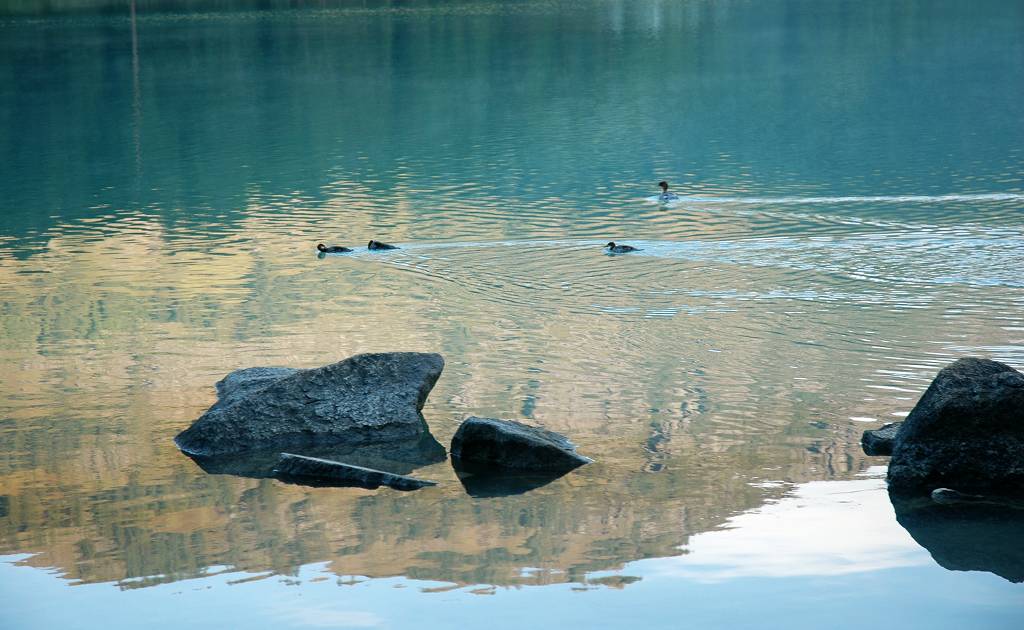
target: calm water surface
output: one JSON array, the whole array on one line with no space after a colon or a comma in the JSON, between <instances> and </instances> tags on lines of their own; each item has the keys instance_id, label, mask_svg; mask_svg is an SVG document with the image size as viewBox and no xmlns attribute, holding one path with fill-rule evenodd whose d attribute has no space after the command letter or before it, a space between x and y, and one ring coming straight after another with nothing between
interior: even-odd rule
<instances>
[{"instance_id":1,"label":"calm water surface","mask_svg":"<svg viewBox=\"0 0 1024 630\"><path fill-rule=\"evenodd\" d=\"M885 458L865 457L857 444L862 430L904 417L940 367L961 355L981 355L1024 367L1024 5L1018 2L587 1L434 3L256 3L139 1L133 19L127 2L24 2L0 17L0 555L0 627L411 627L838 626L1019 627L1024 618L1020 512L932 523L907 506L894 509L884 489ZM258 365L317 366L363 351L441 351L448 364L423 413L444 445L467 414L523 419L569 435L595 463L525 495L469 497L446 462L414 471L441 485L415 492L319 489L203 472L170 441L214 401L213 383L235 368ZM399 243L401 251L316 258L315 242L360 246L372 238ZM668 206L651 201L662 178L683 198ZM602 254L609 239L641 247L629 257Z\"/></svg>"}]
</instances>

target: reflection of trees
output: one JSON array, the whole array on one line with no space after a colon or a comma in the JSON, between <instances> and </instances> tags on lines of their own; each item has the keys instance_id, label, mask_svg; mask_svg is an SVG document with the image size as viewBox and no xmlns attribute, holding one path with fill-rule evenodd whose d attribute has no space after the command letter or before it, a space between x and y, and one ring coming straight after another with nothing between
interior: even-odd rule
<instances>
[{"instance_id":1,"label":"reflection of trees","mask_svg":"<svg viewBox=\"0 0 1024 630\"><path fill-rule=\"evenodd\" d=\"M846 7L840 20L827 9L780 11L776 3L663 3L653 12L647 3L606 2L599 9L532 12L497 11L492 15L298 14L286 20L248 17L191 20L154 18L140 2L138 29L139 83L133 82L130 25L122 2L123 20L93 21L84 26L4 27L0 80L12 87L2 96L11 123L0 141L0 176L16 184L4 202L14 231L46 229L52 216L83 217L97 192L116 209L159 206L163 222L186 225L237 219L253 186L273 195L299 191L318 200L333 180L367 181L367 196L414 196L417 182L463 183L454 171L469 172L495 196L531 200L650 180L652 169L677 173L696 170L708 190L769 190L779 182L833 190L845 185L876 194L907 191L907 183L892 179L926 147L935 156L952 155L928 183L949 192L952 174L968 160L974 177L1012 173L1017 165L1004 162L1020 134L1016 119L994 114L1015 111L1016 92L1000 77L978 75L977 68L1001 68L977 39L946 30L957 20L930 20L932 2L922 0L880 17L876 6ZM1007 16L985 38L1016 50L1020 5L1006 2ZM956 97L937 101L919 95L948 93L949 69L974 68ZM136 189L135 147L139 141L152 164ZM834 182L836 163L850 164L855 182ZM865 144L873 148L869 171L856 170ZM420 217L419 232L436 229L437 216ZM982 157L971 138L983 134L991 144ZM99 42L84 50L73 35L85 33ZM859 35L870 30L871 55ZM969 10L954 2L948 11Z\"/></svg>"},{"instance_id":2,"label":"reflection of trees","mask_svg":"<svg viewBox=\"0 0 1024 630\"><path fill-rule=\"evenodd\" d=\"M456 482L449 480L439 499L437 493L329 492L288 486L267 480L253 482L225 476L187 477L187 492L171 483L115 487L91 496L77 496L71 487L47 496L28 494L15 496L3 532L4 550L33 549L43 554L29 563L60 567L69 578L91 582L151 576L125 585L135 587L202 574L206 566L225 565L255 572L294 573L300 564L329 560L331 570L340 575L399 575L460 583L507 584L582 580L587 572L618 567L628 560L678 554L689 534L717 527L733 512L756 506L765 496L741 479L708 484L707 476L726 472L704 469L700 475L654 475L608 483L606 470L553 488L500 500L473 501L461 493ZM522 567L536 567L538 572L522 576ZM678 490L685 483L691 491Z\"/></svg>"},{"instance_id":3,"label":"reflection of trees","mask_svg":"<svg viewBox=\"0 0 1024 630\"><path fill-rule=\"evenodd\" d=\"M369 0L280 0L133 0L141 11L179 13L218 11L282 10L295 9L349 9L365 11L379 10L420 10L445 9L452 5L482 9L493 3L476 0ZM124 12L125 0L6 0L0 11L0 15L51 15L94 13L115 15Z\"/></svg>"},{"instance_id":4,"label":"reflection of trees","mask_svg":"<svg viewBox=\"0 0 1024 630\"><path fill-rule=\"evenodd\" d=\"M585 317L582 322L601 344L587 347L587 357L608 368L581 379L572 354L558 345L557 319L502 343L503 360L495 363L489 334L473 340L434 321L431 313L396 298L381 306L372 294L346 329L365 337L339 344L330 304L297 314L288 309L321 282L319 266L296 273L286 262L293 254L267 227L254 221L249 227L264 239L261 252L173 269L163 240L121 235L102 240L66 239L61 243L80 252L76 257L40 256L2 266L4 286L17 288L9 316L0 316L6 363L34 368L0 375L0 387L14 423L0 437L7 459L0 469L0 493L6 497L6 517L0 520L2 549L41 552L32 562L60 567L71 578L89 581L146 578L124 584L132 588L199 574L212 564L288 574L304 563L327 560L338 575L406 575L457 582L508 584L582 579L588 571L611 568L633 559L679 553L689 534L720 526L730 514L759 505L767 491L747 485L760 469L772 468L771 477L797 481L821 476L821 457L789 443L807 443L809 413L800 400L768 405L751 390L736 397L754 399L766 421L740 428L719 418L742 418L747 410L717 407L704 371L645 345L636 348L635 360L623 362L606 342L628 333L618 318ZM199 414L212 397L211 383L237 364L236 355L257 355L269 363L314 364L332 342L339 355L403 339L423 350L442 346L450 364L425 411L439 437L446 442L465 407L495 409L514 415L520 404L507 393L531 373L533 384L521 393L535 397L537 421L570 434L601 462L524 496L476 501L466 496L446 464L422 471L424 476L443 480L441 489L413 493L313 490L268 481L205 475L173 448L169 438ZM636 474L649 428L637 409L655 409L667 430L661 447L663 471L653 475ZM852 433L829 444L841 452L854 445L840 476L864 467ZM742 361L766 366L775 346L746 342ZM508 319L535 320L538 315L502 304L476 306ZM447 296L442 312L456 312L475 297L457 293ZM339 276L331 288L349 295L362 280ZM267 345L259 331L276 328L277 341ZM50 274L19 274L34 265L51 270ZM39 302L33 295L59 296L59 303ZM172 305L177 311L175 318L157 317ZM279 272L289 277L287 284L270 279ZM544 371L528 371L543 356ZM536 574L520 575L522 567L538 567ZM669 337L658 331L649 343Z\"/></svg>"},{"instance_id":5,"label":"reflection of trees","mask_svg":"<svg viewBox=\"0 0 1024 630\"><path fill-rule=\"evenodd\" d=\"M144 16L138 21L139 95L133 94L128 23L116 20L2 31L0 69L9 124L0 142L0 174L10 184L2 218L4 234L36 233L41 250L19 261L0 248L0 453L0 549L40 553L32 561L86 582L146 577L135 586L200 574L211 565L291 574L302 563L327 560L338 575L395 575L502 584L573 579L638 558L676 554L691 534L719 527L733 513L758 506L775 491L748 485L761 478L798 481L846 476L864 468L857 427L838 421L827 431L809 424L860 404L859 381L871 372L857 339L828 339L835 331L872 330L898 352L944 326L941 308L920 308L897 322L883 310L814 305L815 319L787 315L771 301L730 304L731 311L645 322L559 307L547 263L518 260L500 272L538 280L528 300L498 302L474 293L473 279L496 269L461 258L467 269L439 288L437 275L410 276L369 265L316 264L305 243L322 234L365 234L381 224L394 224L393 238L446 238L453 230L495 237L522 233L516 213L495 221L412 208L415 184L465 177L487 182L489 194L522 201L648 179L652 170L702 164L715 188L742 188L751 182L716 162L725 151L770 182L785 167L809 186L831 184L823 155L845 159L842 121L875 109L876 174L863 175L872 189L909 155L897 130L960 118L921 113L944 105L906 97L948 81L938 70L983 53L962 48L963 38L934 42L943 28L908 11L882 19L851 5L850 29L870 21L880 57L859 55L856 43L811 13L778 14L758 3L664 3L660 15L673 34L662 38L636 2L608 3L622 18L617 32L594 12L565 12L541 21L508 13L431 19L398 15L284 21L215 19L198 27ZM468 411L515 417L527 409L535 421L568 434L599 461L529 495L472 501L444 465L423 471L445 485L416 493L311 490L272 482L203 475L169 441L213 400L211 384L233 368L254 364L313 365L361 351L396 347L445 353L449 365L425 412L442 443ZM987 133L1006 121L990 115L935 132L933 153L960 155L968 132L1011 144L1017 135ZM745 279L703 268L689 280L695 289L786 284L784 272L760 268ZM111 217L88 225L69 218L96 215L91 196L107 185ZM68 28L96 37L95 48L69 54ZM721 37L749 22L762 24L764 37L749 41ZM146 166L136 172L132 115L136 103ZM890 80L908 56L928 61L920 72ZM757 111L793 111L763 131ZM961 343L1001 337L975 323ZM652 283L650 275L620 288L628 295ZM802 67L807 75L781 80L790 67ZM796 338L832 344L793 348ZM569 217L556 227L571 233L578 219ZM871 409L891 411L894 399L883 399ZM967 302L950 287L947 303ZM583 89L565 76L590 77ZM666 124L661 111L686 121ZM615 160L596 169L595 155ZM811 374L803 384L783 375ZM385 190L399 202L379 204ZM722 354L707 355L708 338Z\"/></svg>"},{"instance_id":6,"label":"reflection of trees","mask_svg":"<svg viewBox=\"0 0 1024 630\"><path fill-rule=\"evenodd\" d=\"M753 508L781 491L749 486L758 479L799 481L850 476L868 465L858 446L860 426L836 423L828 432L811 424L848 408L861 395L848 384L865 375L863 364L835 360L841 350L810 346L802 353L788 347L794 337L824 339L832 330L874 329L891 338L891 326L932 330L944 310L920 309L895 324L883 312L818 309L814 320L773 319L762 303L705 317L645 321L594 314L538 313L531 301L490 302L459 288L420 297L405 294L410 278L379 265L323 266L309 253L297 263L292 242L255 217L240 224L260 251L174 263L189 250L165 239L152 222L112 224L109 238L67 233L50 252L22 261L0 261L0 280L12 297L0 317L3 364L21 368L0 372L0 411L6 420L0 435L0 493L6 515L0 518L0 549L41 553L30 562L60 567L70 578L91 581L143 578L134 587L201 574L211 564L288 574L304 563L327 560L338 575L407 575L458 582L507 584L580 579L589 571L612 568L633 559L679 553L690 534L716 528L737 511ZM312 365L359 351L392 346L444 352L448 365L424 412L439 440L446 442L469 410L516 417L524 397L532 397L534 421L568 434L597 462L526 495L477 501L466 496L446 463L422 470L422 476L443 481L443 487L411 493L314 490L268 481L204 475L170 441L213 400L212 383L232 369L250 363ZM779 377L794 360L818 377L801 386ZM337 303L317 300L297 310L306 297L323 295L325 279L349 307L339 316ZM779 333L755 339L730 333L748 327L755 310L760 325ZM501 338L481 323L472 336L461 328L470 320L526 331ZM724 352L708 355L695 340L711 338ZM521 272L542 277L544 261ZM659 464L657 474L639 473L652 460ZM379 270L372 287L364 281L370 267ZM579 334L564 334L565 320L572 319ZM758 280L771 283L772 270L759 270ZM720 283L713 273L691 282ZM614 340L630 339L625 355ZM523 566L541 570L522 576Z\"/></svg>"}]
</instances>

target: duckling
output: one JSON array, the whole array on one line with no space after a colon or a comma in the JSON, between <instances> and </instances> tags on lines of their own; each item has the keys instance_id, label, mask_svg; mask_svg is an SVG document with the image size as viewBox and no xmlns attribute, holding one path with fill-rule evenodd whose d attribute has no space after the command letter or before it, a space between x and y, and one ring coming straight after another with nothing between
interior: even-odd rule
<instances>
[{"instance_id":1,"label":"duckling","mask_svg":"<svg viewBox=\"0 0 1024 630\"><path fill-rule=\"evenodd\" d=\"M632 246L626 245L617 245L613 242L610 242L604 247L609 250L609 253L626 253L640 250Z\"/></svg>"},{"instance_id":2,"label":"duckling","mask_svg":"<svg viewBox=\"0 0 1024 630\"><path fill-rule=\"evenodd\" d=\"M318 243L316 247L320 253L344 253L354 251L351 249L346 247L340 246L326 246L322 243Z\"/></svg>"},{"instance_id":3,"label":"duckling","mask_svg":"<svg viewBox=\"0 0 1024 630\"><path fill-rule=\"evenodd\" d=\"M678 200L679 196L674 193L669 193L668 190L669 185L668 185L667 181L662 181L657 185L662 188L662 192L658 199L661 201L671 201Z\"/></svg>"},{"instance_id":4,"label":"duckling","mask_svg":"<svg viewBox=\"0 0 1024 630\"><path fill-rule=\"evenodd\" d=\"M378 241L374 240L370 240L367 246L367 250L389 250L400 249L399 247Z\"/></svg>"}]
</instances>

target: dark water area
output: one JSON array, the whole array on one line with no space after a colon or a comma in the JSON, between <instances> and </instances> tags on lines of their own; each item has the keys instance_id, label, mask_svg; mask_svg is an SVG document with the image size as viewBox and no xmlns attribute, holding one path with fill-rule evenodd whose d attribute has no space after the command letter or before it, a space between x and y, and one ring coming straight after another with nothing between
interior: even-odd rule
<instances>
[{"instance_id":1,"label":"dark water area","mask_svg":"<svg viewBox=\"0 0 1024 630\"><path fill-rule=\"evenodd\" d=\"M933 559L944 568L954 571L988 571L1016 584L1024 582L1024 554L1015 542L1024 532L1024 507L1018 502L1010 504L940 505L926 497L904 497L891 495L897 520L919 544L930 552Z\"/></svg>"},{"instance_id":2,"label":"dark water area","mask_svg":"<svg viewBox=\"0 0 1024 630\"><path fill-rule=\"evenodd\" d=\"M985 356L1024 368L1024 5L1018 2L675 2L606 0L527 2L130 2L23 0L0 8L0 487L0 590L2 627L95 627L104 610L123 610L115 626L439 627L489 625L808 627L873 623L1010 629L1024 620L1018 544L1022 510L893 504L885 491L885 459L862 454L860 432L906 416L939 368L960 356ZM557 479L522 479L510 484L459 476L432 447L413 465L382 453L338 454L441 483L415 492L301 486L266 478L273 454L247 462L194 462L171 441L215 401L214 383L236 368L265 365L313 368L361 352L440 351L447 364L422 413L444 447L466 415L513 418L563 433L596 462ZM351 254L317 258L316 242L362 248ZM602 253L609 239L641 249L623 257ZM679 201L657 203L657 181L668 180ZM371 237L400 245L396 251L365 252Z\"/></svg>"}]
</instances>

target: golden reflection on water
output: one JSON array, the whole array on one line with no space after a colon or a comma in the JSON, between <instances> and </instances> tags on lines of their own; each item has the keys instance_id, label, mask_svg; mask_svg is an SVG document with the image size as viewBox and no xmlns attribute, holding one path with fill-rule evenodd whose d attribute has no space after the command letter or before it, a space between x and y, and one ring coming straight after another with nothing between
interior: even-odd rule
<instances>
[{"instance_id":1,"label":"golden reflection on water","mask_svg":"<svg viewBox=\"0 0 1024 630\"><path fill-rule=\"evenodd\" d=\"M1021 311L1019 95L1007 78L1020 74L1019 6L968 7L915 3L880 20L871 6L794 13L780 3L706 3L533 3L525 16L519 4L478 3L447 9L445 27L427 11L141 15L138 23L104 17L0 26L3 76L17 87L0 95L12 121L2 143L0 272L0 553L31 553L27 565L54 567L71 582L115 582L128 589L201 575L214 566L260 575L295 574L300 566L324 562L337 576L404 576L463 584L583 582L588 572L685 553L692 536L718 531L738 516L786 494L790 484L853 478L873 463L857 446L863 428L902 417L942 364L968 353L1024 364ZM205 474L170 441L214 401L213 383L235 368L261 365L316 366L365 351L440 351L448 363L423 412L440 443L447 444L461 419L471 414L523 419L566 434L597 462L527 494L487 499L469 497L446 462L415 471L442 484L412 493L299 487L271 481ZM683 195L746 198L745 202L662 207L645 200L663 176ZM315 242L361 246L372 237L404 245L399 253L315 258ZM643 245L636 256L605 257L599 247L612 238ZM927 194L1008 192L1012 198L940 200ZM878 203L908 193L926 201ZM627 576L603 579L606 586L628 586ZM1003 107L1008 115L962 116ZM807 194L815 204L780 203Z\"/></svg>"},{"instance_id":2,"label":"golden reflection on water","mask_svg":"<svg viewBox=\"0 0 1024 630\"><path fill-rule=\"evenodd\" d=\"M719 528L731 516L781 495L787 487L757 486L759 480L803 481L848 478L869 466L857 444L863 425L847 419L854 413L878 418L909 407L945 353L907 352L948 313L941 304L904 311L897 319L875 309L836 308L811 300L694 298L720 293L723 276L764 287L793 283L793 272L777 268L710 269L703 263L606 257L585 244L540 261L519 259L516 247L416 250L383 256L313 257L311 242L339 217L329 212L286 229L256 206L234 230L198 246L144 215L59 230L42 254L26 259L0 258L0 284L5 290L0 361L9 368L0 373L5 458L0 466L2 552L32 552L28 565L57 567L68 579L87 582L132 580L125 588L201 575L209 565L289 575L310 562L326 562L337 575L404 576L464 584L507 584L582 581L587 572L618 567L631 560L683 553L690 535ZM565 433L598 462L528 494L479 500L467 496L446 462L416 472L443 483L414 493L310 488L204 473L170 441L213 401L212 383L234 368L255 365L314 366L366 350L441 351L448 364L424 411L437 439L447 444L461 418L472 413L522 418ZM662 318L592 307L609 288L631 296L660 274L682 279L699 309ZM992 337L993 328L976 320L958 344ZM862 336L901 343L864 355ZM888 381L876 362L914 364ZM606 265L605 288L586 284L594 266ZM527 287L505 281L505 274L535 278ZM348 222L352 234L370 234L372 226Z\"/></svg>"}]
</instances>

